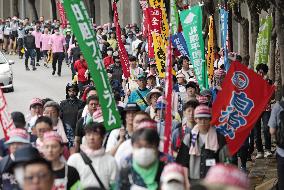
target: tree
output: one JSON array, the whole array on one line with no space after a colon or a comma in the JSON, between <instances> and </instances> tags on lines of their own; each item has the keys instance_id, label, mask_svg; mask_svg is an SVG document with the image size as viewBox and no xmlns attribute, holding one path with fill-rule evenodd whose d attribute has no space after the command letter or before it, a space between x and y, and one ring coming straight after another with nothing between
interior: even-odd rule
<instances>
[{"instance_id":1,"label":"tree","mask_svg":"<svg viewBox=\"0 0 284 190\"><path fill-rule=\"evenodd\" d=\"M29 3L32 9L33 16L33 20L38 20L38 15L37 10L35 4L35 0L28 0Z\"/></svg>"},{"instance_id":2,"label":"tree","mask_svg":"<svg viewBox=\"0 0 284 190\"><path fill-rule=\"evenodd\" d=\"M56 20L57 18L57 11L56 4L56 0L51 0L52 15L53 20Z\"/></svg>"}]
</instances>

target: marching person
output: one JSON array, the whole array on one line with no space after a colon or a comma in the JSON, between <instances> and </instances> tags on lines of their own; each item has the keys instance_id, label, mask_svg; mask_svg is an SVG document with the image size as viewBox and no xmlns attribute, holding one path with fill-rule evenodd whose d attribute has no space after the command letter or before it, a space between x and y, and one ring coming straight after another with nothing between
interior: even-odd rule
<instances>
[{"instance_id":1,"label":"marching person","mask_svg":"<svg viewBox=\"0 0 284 190\"><path fill-rule=\"evenodd\" d=\"M30 70L28 66L28 61L30 57L31 59L31 64L33 68L33 70L36 70L35 63L35 49L36 47L35 42L35 38L32 34L33 28L31 27L27 29L26 30L26 34L27 34L24 38L25 57L25 66L27 71L31 71Z\"/></svg>"},{"instance_id":2,"label":"marching person","mask_svg":"<svg viewBox=\"0 0 284 190\"><path fill-rule=\"evenodd\" d=\"M65 47L66 41L64 36L63 35L59 33L59 29L60 28L56 27L54 29L54 33L55 34L51 35L49 42L51 52L52 50L53 55L53 59L52 66L53 70L52 75L55 75L56 69L56 64L58 64L57 71L57 75L60 76L61 76L61 72L62 64L63 61L65 56L64 57Z\"/></svg>"}]
</instances>

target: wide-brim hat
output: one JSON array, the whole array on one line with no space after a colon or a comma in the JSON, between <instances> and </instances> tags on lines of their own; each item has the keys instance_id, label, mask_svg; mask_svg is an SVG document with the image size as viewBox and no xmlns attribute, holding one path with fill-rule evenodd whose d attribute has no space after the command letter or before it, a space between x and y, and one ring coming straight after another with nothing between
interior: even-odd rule
<instances>
[{"instance_id":1,"label":"wide-brim hat","mask_svg":"<svg viewBox=\"0 0 284 190\"><path fill-rule=\"evenodd\" d=\"M29 139L27 139L17 136L13 137L12 136L9 140L5 142L5 145L9 145L13 143L20 143L29 144L30 143Z\"/></svg>"},{"instance_id":2,"label":"wide-brim hat","mask_svg":"<svg viewBox=\"0 0 284 190\"><path fill-rule=\"evenodd\" d=\"M141 110L137 103L127 103L124 109L124 111L140 111Z\"/></svg>"},{"instance_id":3,"label":"wide-brim hat","mask_svg":"<svg viewBox=\"0 0 284 190\"><path fill-rule=\"evenodd\" d=\"M153 94L159 94L161 97L162 94L160 90L153 88L155 89L153 89L147 94L146 99L148 103L150 103L151 97Z\"/></svg>"}]
</instances>

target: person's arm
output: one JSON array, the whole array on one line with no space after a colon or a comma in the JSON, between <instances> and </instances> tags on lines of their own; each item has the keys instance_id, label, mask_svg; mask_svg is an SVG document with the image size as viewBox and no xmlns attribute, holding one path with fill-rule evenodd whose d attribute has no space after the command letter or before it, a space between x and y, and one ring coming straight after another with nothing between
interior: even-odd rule
<instances>
[{"instance_id":1,"label":"person's arm","mask_svg":"<svg viewBox=\"0 0 284 190\"><path fill-rule=\"evenodd\" d=\"M272 108L270 116L268 123L269 129L271 135L275 135L277 126L277 116L279 113L277 112L278 108L276 106L281 106L277 104L279 103L276 103ZM279 110L280 109L282 108L279 108Z\"/></svg>"},{"instance_id":2,"label":"person's arm","mask_svg":"<svg viewBox=\"0 0 284 190\"><path fill-rule=\"evenodd\" d=\"M108 150L106 148L106 152L112 155L113 156L115 155L119 147L125 140L125 136L126 132L125 128L120 128L119 135L119 139L118 141L113 148L112 148Z\"/></svg>"},{"instance_id":3,"label":"person's arm","mask_svg":"<svg viewBox=\"0 0 284 190\"><path fill-rule=\"evenodd\" d=\"M81 137L77 136L75 136L74 143L74 149L72 152L73 153L74 150L75 153L78 152L79 152L80 148Z\"/></svg>"}]
</instances>

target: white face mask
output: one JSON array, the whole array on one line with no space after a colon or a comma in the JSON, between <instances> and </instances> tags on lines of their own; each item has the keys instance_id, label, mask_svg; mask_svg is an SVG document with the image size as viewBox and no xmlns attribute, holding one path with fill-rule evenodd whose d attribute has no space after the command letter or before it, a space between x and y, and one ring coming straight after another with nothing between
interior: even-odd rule
<instances>
[{"instance_id":1,"label":"white face mask","mask_svg":"<svg viewBox=\"0 0 284 190\"><path fill-rule=\"evenodd\" d=\"M112 55L112 51L107 51L107 55L111 56Z\"/></svg>"},{"instance_id":2,"label":"white face mask","mask_svg":"<svg viewBox=\"0 0 284 190\"><path fill-rule=\"evenodd\" d=\"M172 183L167 183L163 184L161 189L164 190L185 190L184 185L180 183L176 182L170 182Z\"/></svg>"},{"instance_id":3,"label":"white face mask","mask_svg":"<svg viewBox=\"0 0 284 190\"><path fill-rule=\"evenodd\" d=\"M137 148L133 150L133 158L137 163L138 165L142 167L146 167L150 165L156 160L157 156L156 151L154 149L150 148Z\"/></svg>"}]
</instances>

